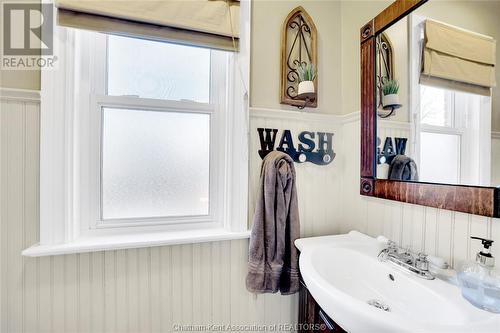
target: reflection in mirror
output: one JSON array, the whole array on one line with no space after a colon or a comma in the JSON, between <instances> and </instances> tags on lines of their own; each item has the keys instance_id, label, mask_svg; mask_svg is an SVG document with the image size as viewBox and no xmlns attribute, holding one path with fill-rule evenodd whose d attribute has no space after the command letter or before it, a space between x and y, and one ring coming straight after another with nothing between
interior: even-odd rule
<instances>
[{"instance_id":1,"label":"reflection in mirror","mask_svg":"<svg viewBox=\"0 0 500 333\"><path fill-rule=\"evenodd\" d=\"M500 36L500 1L430 1L400 20L377 36L377 59L376 74L377 100L377 178L382 179L482 186L500 186L500 89L495 85L499 80L499 71L495 71L500 53L496 52L496 41ZM390 45L392 55L385 59L381 45Z\"/></svg>"},{"instance_id":2,"label":"reflection in mirror","mask_svg":"<svg viewBox=\"0 0 500 333\"><path fill-rule=\"evenodd\" d=\"M382 33L376 40L377 60L376 66L377 66L376 82L377 92L377 107L384 111L379 111L380 117L389 117L388 113L386 114L384 109L382 104L383 92L383 85L389 81L394 79L393 72L394 72L393 49L392 45L389 38L386 33Z\"/></svg>"}]
</instances>

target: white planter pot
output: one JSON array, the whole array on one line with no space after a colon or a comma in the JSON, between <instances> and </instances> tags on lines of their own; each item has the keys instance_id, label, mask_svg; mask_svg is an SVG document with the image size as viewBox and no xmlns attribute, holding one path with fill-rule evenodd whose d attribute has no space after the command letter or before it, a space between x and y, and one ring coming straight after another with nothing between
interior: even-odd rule
<instances>
[{"instance_id":1,"label":"white planter pot","mask_svg":"<svg viewBox=\"0 0 500 333\"><path fill-rule=\"evenodd\" d=\"M377 164L376 173L376 178L379 179L388 179L389 167L389 165L385 163L381 164Z\"/></svg>"},{"instance_id":2,"label":"white planter pot","mask_svg":"<svg viewBox=\"0 0 500 333\"><path fill-rule=\"evenodd\" d=\"M399 105L399 99L397 94L390 94L388 95L383 95L382 99L382 103L384 107L387 106Z\"/></svg>"},{"instance_id":3,"label":"white planter pot","mask_svg":"<svg viewBox=\"0 0 500 333\"><path fill-rule=\"evenodd\" d=\"M298 93L299 95L305 93L313 93L315 92L314 83L313 81L301 81L303 82L299 82L298 89Z\"/></svg>"}]
</instances>

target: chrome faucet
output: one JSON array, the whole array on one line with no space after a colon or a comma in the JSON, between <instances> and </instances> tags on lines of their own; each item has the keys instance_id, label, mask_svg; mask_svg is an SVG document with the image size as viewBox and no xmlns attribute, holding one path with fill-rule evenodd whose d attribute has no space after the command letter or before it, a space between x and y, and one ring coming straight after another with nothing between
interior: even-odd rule
<instances>
[{"instance_id":1,"label":"chrome faucet","mask_svg":"<svg viewBox=\"0 0 500 333\"><path fill-rule=\"evenodd\" d=\"M406 250L405 250L397 246L395 242L389 240L386 248L381 251L378 256L379 260L384 262L388 261L398 266L403 268L411 273L416 275L422 278L430 280L434 279L434 277L429 271L429 263L427 259L427 255L423 253L413 254L408 247Z\"/></svg>"}]
</instances>

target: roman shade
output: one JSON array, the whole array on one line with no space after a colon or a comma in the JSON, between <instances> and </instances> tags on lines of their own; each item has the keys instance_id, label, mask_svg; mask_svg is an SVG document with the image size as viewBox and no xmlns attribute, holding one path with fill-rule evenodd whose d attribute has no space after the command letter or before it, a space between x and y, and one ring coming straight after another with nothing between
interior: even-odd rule
<instances>
[{"instance_id":1,"label":"roman shade","mask_svg":"<svg viewBox=\"0 0 500 333\"><path fill-rule=\"evenodd\" d=\"M56 4L58 11L58 24L62 26L92 30L107 33L154 40L226 50L235 51L237 47L239 32L239 2L230 0L181 0L145 1L137 0L133 1L113 0L101 1L77 0L58 0Z\"/></svg>"},{"instance_id":2,"label":"roman shade","mask_svg":"<svg viewBox=\"0 0 500 333\"><path fill-rule=\"evenodd\" d=\"M431 20L425 20L425 37L422 62L422 71L420 79L421 83L483 95L490 96L492 87L496 85L495 69L496 61L496 42L493 38Z\"/></svg>"}]
</instances>

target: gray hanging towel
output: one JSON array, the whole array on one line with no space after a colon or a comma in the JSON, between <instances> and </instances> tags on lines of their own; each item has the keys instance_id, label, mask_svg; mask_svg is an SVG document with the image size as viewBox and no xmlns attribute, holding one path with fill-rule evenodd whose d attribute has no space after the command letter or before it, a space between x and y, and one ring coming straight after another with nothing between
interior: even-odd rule
<instances>
[{"instance_id":1,"label":"gray hanging towel","mask_svg":"<svg viewBox=\"0 0 500 333\"><path fill-rule=\"evenodd\" d=\"M390 165L389 174L388 178L392 180L411 181L418 181L418 173L417 166L413 159L405 155L396 155L393 159Z\"/></svg>"},{"instance_id":2,"label":"gray hanging towel","mask_svg":"<svg viewBox=\"0 0 500 333\"><path fill-rule=\"evenodd\" d=\"M298 252L294 245L294 241L299 237L300 229L294 164L292 159L285 153L274 151L265 156L262 164L258 197L256 204L250 241L249 252L248 273L246 279L246 284L248 291L256 293L275 293L279 290L283 295L292 294L299 290Z\"/></svg>"}]
</instances>

